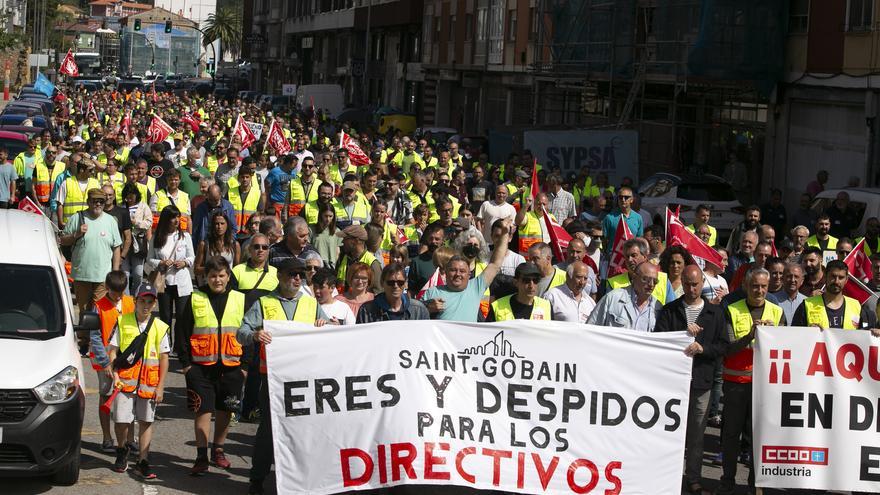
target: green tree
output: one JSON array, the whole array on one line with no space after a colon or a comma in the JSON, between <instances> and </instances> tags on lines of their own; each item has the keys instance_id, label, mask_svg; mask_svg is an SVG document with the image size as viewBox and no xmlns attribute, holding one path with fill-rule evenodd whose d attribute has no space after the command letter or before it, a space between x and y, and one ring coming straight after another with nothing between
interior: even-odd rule
<instances>
[{"instance_id":1,"label":"green tree","mask_svg":"<svg viewBox=\"0 0 880 495\"><path fill-rule=\"evenodd\" d=\"M220 39L221 50L218 54L218 58L217 63L223 59L223 51L229 51L235 59L240 54L242 33L242 21L240 9L228 7L222 7L217 12L208 16L205 23L203 42L203 46L207 47L215 41Z\"/></svg>"}]
</instances>

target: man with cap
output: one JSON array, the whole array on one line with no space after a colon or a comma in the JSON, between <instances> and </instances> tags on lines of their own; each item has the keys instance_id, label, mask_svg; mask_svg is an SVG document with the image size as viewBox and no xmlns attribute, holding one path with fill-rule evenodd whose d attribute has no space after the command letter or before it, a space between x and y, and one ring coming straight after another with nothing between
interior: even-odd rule
<instances>
[{"instance_id":1,"label":"man with cap","mask_svg":"<svg viewBox=\"0 0 880 495\"><path fill-rule=\"evenodd\" d=\"M631 329L648 332L652 332L657 321L659 312L664 305L651 294L659 279L659 267L647 261L641 261L635 268L631 285L610 291L601 299L595 309L587 320L587 324Z\"/></svg>"},{"instance_id":2,"label":"man with cap","mask_svg":"<svg viewBox=\"0 0 880 495\"><path fill-rule=\"evenodd\" d=\"M517 211L522 210L526 202L526 198L530 196L530 188L527 182L530 178L530 174L518 168L513 175L513 181L505 184L508 190L509 200L517 210Z\"/></svg>"},{"instance_id":3,"label":"man with cap","mask_svg":"<svg viewBox=\"0 0 880 495\"><path fill-rule=\"evenodd\" d=\"M354 225L364 225L369 222L371 215L371 208L368 202L357 194L359 186L356 180L348 180L343 183L341 196L335 203L338 228L344 228Z\"/></svg>"},{"instance_id":4,"label":"man with cap","mask_svg":"<svg viewBox=\"0 0 880 495\"><path fill-rule=\"evenodd\" d=\"M373 284L372 291L377 292L382 290L380 279L381 275L382 265L375 256L366 249L367 233L366 229L361 225L351 225L336 233L338 237L342 238L342 246L340 250L340 257L337 263L337 274L338 284L344 285L346 280L346 275L348 267L355 262L359 262L370 266L373 276Z\"/></svg>"},{"instance_id":5,"label":"man with cap","mask_svg":"<svg viewBox=\"0 0 880 495\"><path fill-rule=\"evenodd\" d=\"M283 260L278 267L278 286L272 293L262 297L248 309L237 332L238 341L245 346L255 343L260 343L260 370L261 376L260 399L261 418L255 439L252 466L250 473L250 494L262 494L264 478L269 474L273 459L273 443L267 379L267 365L264 345L271 345L272 333L262 328L265 320L295 321L322 327L328 319L315 298L302 293L300 289L305 280L305 263L296 257Z\"/></svg>"},{"instance_id":6,"label":"man with cap","mask_svg":"<svg viewBox=\"0 0 880 495\"><path fill-rule=\"evenodd\" d=\"M71 276L74 281L73 287L80 313L88 310L94 302L105 295L104 281L110 270L119 270L120 260L120 248L122 241L115 217L104 213L106 194L96 185L83 195L87 209L71 216L65 225L60 240L61 246L72 246L71 267Z\"/></svg>"},{"instance_id":7,"label":"man with cap","mask_svg":"<svg viewBox=\"0 0 880 495\"><path fill-rule=\"evenodd\" d=\"M138 461L135 467L137 473L144 479L153 479L157 476L152 471L147 459L153 434L152 426L157 405L164 400L164 383L168 370L170 347L167 324L152 315L157 299L156 289L148 284L142 284L137 291L134 312L124 313L119 316L108 343L109 362L112 370L114 387L121 390L112 404L111 417L114 423L117 442L116 455L113 470L120 473L126 472L129 449L126 443L133 420L138 421L139 439ZM116 361L117 356L126 356L132 343L144 332L148 333L141 349L133 350L132 360L125 360L135 365L125 368L121 367Z\"/></svg>"},{"instance_id":8,"label":"man with cap","mask_svg":"<svg viewBox=\"0 0 880 495\"><path fill-rule=\"evenodd\" d=\"M95 165L91 159L81 155L76 163L75 175L68 178L61 183L55 196L57 207L57 219L59 228L63 229L70 219L79 212L88 209L86 194L91 189L100 189L100 184L92 175Z\"/></svg>"},{"instance_id":9,"label":"man with cap","mask_svg":"<svg viewBox=\"0 0 880 495\"><path fill-rule=\"evenodd\" d=\"M489 312L486 321L505 321L517 319L544 320L552 320L552 307L549 301L537 296L538 288L542 273L534 263L527 262L517 266L515 273L515 279L516 293L498 299L491 303Z\"/></svg>"}]
</instances>

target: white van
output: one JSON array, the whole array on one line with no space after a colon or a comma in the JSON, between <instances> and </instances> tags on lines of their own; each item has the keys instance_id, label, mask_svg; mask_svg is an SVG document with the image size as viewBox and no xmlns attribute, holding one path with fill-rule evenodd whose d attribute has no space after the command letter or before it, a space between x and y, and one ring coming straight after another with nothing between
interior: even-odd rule
<instances>
[{"instance_id":1,"label":"white van","mask_svg":"<svg viewBox=\"0 0 880 495\"><path fill-rule=\"evenodd\" d=\"M296 95L296 104L303 110L310 108L314 103L315 109L326 109L330 117L334 118L340 114L344 108L343 93L341 86L334 84L313 84L298 87Z\"/></svg>"},{"instance_id":2,"label":"white van","mask_svg":"<svg viewBox=\"0 0 880 495\"><path fill-rule=\"evenodd\" d=\"M77 348L75 330L85 331L99 328L100 323L95 313L84 314L79 325L74 325L74 312L62 256L58 249L54 228L45 217L17 210L0 210L0 348L4 357L0 360L0 476L17 475L31 476L51 475L56 484L71 485L78 481L80 461L80 443L85 401L82 361Z\"/></svg>"}]
</instances>

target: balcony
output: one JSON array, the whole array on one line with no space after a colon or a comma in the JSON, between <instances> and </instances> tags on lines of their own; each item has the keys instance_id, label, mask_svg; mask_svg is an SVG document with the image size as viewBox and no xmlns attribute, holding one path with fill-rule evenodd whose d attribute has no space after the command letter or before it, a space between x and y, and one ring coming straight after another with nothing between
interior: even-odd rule
<instances>
[{"instance_id":1,"label":"balcony","mask_svg":"<svg viewBox=\"0 0 880 495\"><path fill-rule=\"evenodd\" d=\"M289 34L306 33L318 31L337 30L348 30L354 27L355 9L342 10L323 13L319 13L308 16L296 18L289 18L285 19L283 24L284 34Z\"/></svg>"}]
</instances>

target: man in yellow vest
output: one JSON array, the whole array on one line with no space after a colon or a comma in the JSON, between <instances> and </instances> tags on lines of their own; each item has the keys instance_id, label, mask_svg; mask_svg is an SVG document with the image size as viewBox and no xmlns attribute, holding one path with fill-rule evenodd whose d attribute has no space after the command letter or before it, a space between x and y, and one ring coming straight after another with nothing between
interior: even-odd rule
<instances>
[{"instance_id":1,"label":"man in yellow vest","mask_svg":"<svg viewBox=\"0 0 880 495\"><path fill-rule=\"evenodd\" d=\"M156 407L164 400L164 384L168 370L170 347L168 325L152 315L157 299L156 289L148 284L142 284L137 292L134 312L121 314L109 340L108 355L112 370L114 386L121 390L112 404L111 418L114 423L117 440L116 459L112 470L121 473L126 471L129 448L126 443L133 420L138 420L139 440L138 461L135 467L137 473L144 479L155 479L147 459L153 434L152 425L154 421ZM143 349L134 351L133 360L123 364L124 359L117 363L117 356L125 358L129 347L143 332L147 333ZM135 358L140 353L140 359Z\"/></svg>"},{"instance_id":2,"label":"man in yellow vest","mask_svg":"<svg viewBox=\"0 0 880 495\"><path fill-rule=\"evenodd\" d=\"M436 211L435 200L432 193L429 188L425 174L421 171L412 174L411 183L411 187L407 192L412 208L416 208L419 204L425 204L429 210L429 222L435 221L440 218Z\"/></svg>"},{"instance_id":3,"label":"man in yellow vest","mask_svg":"<svg viewBox=\"0 0 880 495\"><path fill-rule=\"evenodd\" d=\"M825 291L820 295L809 297L796 309L791 322L791 326L815 326L823 330L829 328L845 329L849 330L876 328L876 314L868 308L863 308L858 300L844 295L843 289L848 279L848 266L840 260L834 260L829 262L825 268Z\"/></svg>"},{"instance_id":4,"label":"man in yellow vest","mask_svg":"<svg viewBox=\"0 0 880 495\"><path fill-rule=\"evenodd\" d=\"M267 380L268 363L266 363L264 346L272 344L272 333L263 328L264 321L269 320L294 321L322 327L329 319L313 297L302 293L300 290L305 280L305 264L298 257L284 259L278 267L278 284L275 292L262 297L249 308L237 333L238 340L245 346L255 343L260 343L260 371L261 375L260 396L261 420L255 437L250 478L251 487L248 493L263 493L263 481L269 473L273 460L273 442Z\"/></svg>"},{"instance_id":5,"label":"man in yellow vest","mask_svg":"<svg viewBox=\"0 0 880 495\"><path fill-rule=\"evenodd\" d=\"M289 215L299 215L301 211L307 203L318 200L319 187L323 182L315 176L317 168L314 158L307 156L302 159L300 172L299 176L290 180L290 202Z\"/></svg>"},{"instance_id":6,"label":"man in yellow vest","mask_svg":"<svg viewBox=\"0 0 880 495\"><path fill-rule=\"evenodd\" d=\"M274 290L278 285L277 268L268 264L268 255L270 246L268 237L260 232L252 236L248 244L249 254L248 261L235 266L232 271L236 288L247 296L251 292L255 291L266 293Z\"/></svg>"},{"instance_id":7,"label":"man in yellow vest","mask_svg":"<svg viewBox=\"0 0 880 495\"><path fill-rule=\"evenodd\" d=\"M94 169L94 161L84 157L77 164L76 175L68 178L63 182L59 188L56 199L59 206L57 210L57 217L59 228L63 229L71 217L79 212L87 209L87 192L92 189L100 189L100 185L97 180L91 177L92 172Z\"/></svg>"},{"instance_id":8,"label":"man in yellow vest","mask_svg":"<svg viewBox=\"0 0 880 495\"><path fill-rule=\"evenodd\" d=\"M354 225L364 225L368 223L371 217L371 208L369 203L364 199L358 196L359 184L355 181L345 181L342 186L342 195L335 203L335 207L337 218L337 227L342 228Z\"/></svg>"},{"instance_id":9,"label":"man in yellow vest","mask_svg":"<svg viewBox=\"0 0 880 495\"><path fill-rule=\"evenodd\" d=\"M259 211L263 211L264 203L264 196L258 187L253 185L253 172L251 168L243 165L238 168L237 181L231 181L230 186L227 192L227 198L235 213L235 220L240 233L245 231L248 219L255 213ZM233 186L234 182L238 185Z\"/></svg>"},{"instance_id":10,"label":"man in yellow vest","mask_svg":"<svg viewBox=\"0 0 880 495\"><path fill-rule=\"evenodd\" d=\"M816 222L816 234L807 239L807 245L817 247L824 252L825 251L834 251L837 245L838 239L830 235L831 223L830 217L826 214L820 214Z\"/></svg>"},{"instance_id":11,"label":"man in yellow vest","mask_svg":"<svg viewBox=\"0 0 880 495\"><path fill-rule=\"evenodd\" d=\"M766 269L758 267L747 272L745 279L746 298L729 305L727 309L727 329L731 343L726 353L723 366L723 384L724 406L722 414L723 429L721 434L722 462L723 473L716 494L734 494L738 459L741 448L741 436L750 435L749 429L751 423L753 346L757 326L783 326L787 325L783 309L766 300L769 285L770 275ZM754 491L754 472L749 468L748 485Z\"/></svg>"},{"instance_id":12,"label":"man in yellow vest","mask_svg":"<svg viewBox=\"0 0 880 495\"><path fill-rule=\"evenodd\" d=\"M13 164L18 177L25 179L24 188L24 193L30 195L41 203L45 203L49 200L50 186L50 175L41 152L37 147L38 141L35 137L28 140L26 149L18 154L14 159Z\"/></svg>"},{"instance_id":13,"label":"man in yellow vest","mask_svg":"<svg viewBox=\"0 0 880 495\"><path fill-rule=\"evenodd\" d=\"M180 228L189 232L191 232L192 227L191 222L191 206L190 199L186 192L179 190L181 176L178 169L169 169L166 173L166 189L158 190L150 199L150 207L153 213L153 229L158 225L159 216L164 209L171 204L177 207L181 214L180 219Z\"/></svg>"},{"instance_id":14,"label":"man in yellow vest","mask_svg":"<svg viewBox=\"0 0 880 495\"><path fill-rule=\"evenodd\" d=\"M382 290L380 283L382 266L375 256L366 249L366 243L368 236L365 228L361 225L352 225L342 230L337 231L336 235L342 238L342 245L340 251L340 257L337 263L337 278L340 285L346 284L346 276L348 267L355 262L363 263L370 267L373 274L373 285L371 288L374 292L378 292Z\"/></svg>"},{"instance_id":15,"label":"man in yellow vest","mask_svg":"<svg viewBox=\"0 0 880 495\"><path fill-rule=\"evenodd\" d=\"M307 202L300 212L299 215L306 220L306 223L311 227L316 226L319 218L319 211L328 206L334 208L335 212L336 202L334 199L334 187L332 183L328 182L321 182L317 187L317 199L313 201Z\"/></svg>"},{"instance_id":16,"label":"man in yellow vest","mask_svg":"<svg viewBox=\"0 0 880 495\"><path fill-rule=\"evenodd\" d=\"M541 279L541 272L534 263L521 263L516 269L515 276L516 293L498 299L491 303L489 313L485 321L507 321L517 319L542 320L552 320L552 308L549 301L537 296L538 286Z\"/></svg>"},{"instance_id":17,"label":"man in yellow vest","mask_svg":"<svg viewBox=\"0 0 880 495\"><path fill-rule=\"evenodd\" d=\"M631 280L635 275L635 270L638 265L647 260L649 249L648 243L642 238L633 238L624 242L623 251L627 272L609 278L607 282L609 289L614 289L623 288L629 286ZM661 304L667 304L675 299L674 289L673 289L666 273L659 271L657 284L653 287L652 294Z\"/></svg>"},{"instance_id":18,"label":"man in yellow vest","mask_svg":"<svg viewBox=\"0 0 880 495\"><path fill-rule=\"evenodd\" d=\"M536 197L534 203L531 197L526 197L526 203L524 208L520 208L515 219L515 223L518 228L519 241L518 242L518 253L527 257L530 246L539 242L549 241L549 235L545 239L545 230L543 218L543 211L547 209L548 199L547 195L543 193L539 193ZM552 216L548 213L551 219L555 220Z\"/></svg>"},{"instance_id":19,"label":"man in yellow vest","mask_svg":"<svg viewBox=\"0 0 880 495\"><path fill-rule=\"evenodd\" d=\"M211 463L222 469L227 469L231 466L224 453L224 446L232 414L239 409L244 378L242 365L247 367L249 355L235 337L245 312L245 297L243 293L230 289L231 267L223 257L213 256L205 261L207 285L192 293L190 303L182 308L175 326L178 355L186 381L188 409L195 413L195 441L198 454L189 474L200 475L209 470L208 445L212 415L215 419Z\"/></svg>"},{"instance_id":20,"label":"man in yellow vest","mask_svg":"<svg viewBox=\"0 0 880 495\"><path fill-rule=\"evenodd\" d=\"M541 278L538 289L538 295L542 297L551 289L565 284L566 280L566 272L553 266L553 255L552 248L547 243L539 242L531 246L528 251L528 261L535 264L541 272Z\"/></svg>"},{"instance_id":21,"label":"man in yellow vest","mask_svg":"<svg viewBox=\"0 0 880 495\"><path fill-rule=\"evenodd\" d=\"M711 211L709 207L701 204L697 208L694 223L686 227L689 231L696 234L711 247L714 247L717 241L717 230L708 223L711 217ZM700 229L704 227L708 232L708 240L704 239L700 234Z\"/></svg>"}]
</instances>

